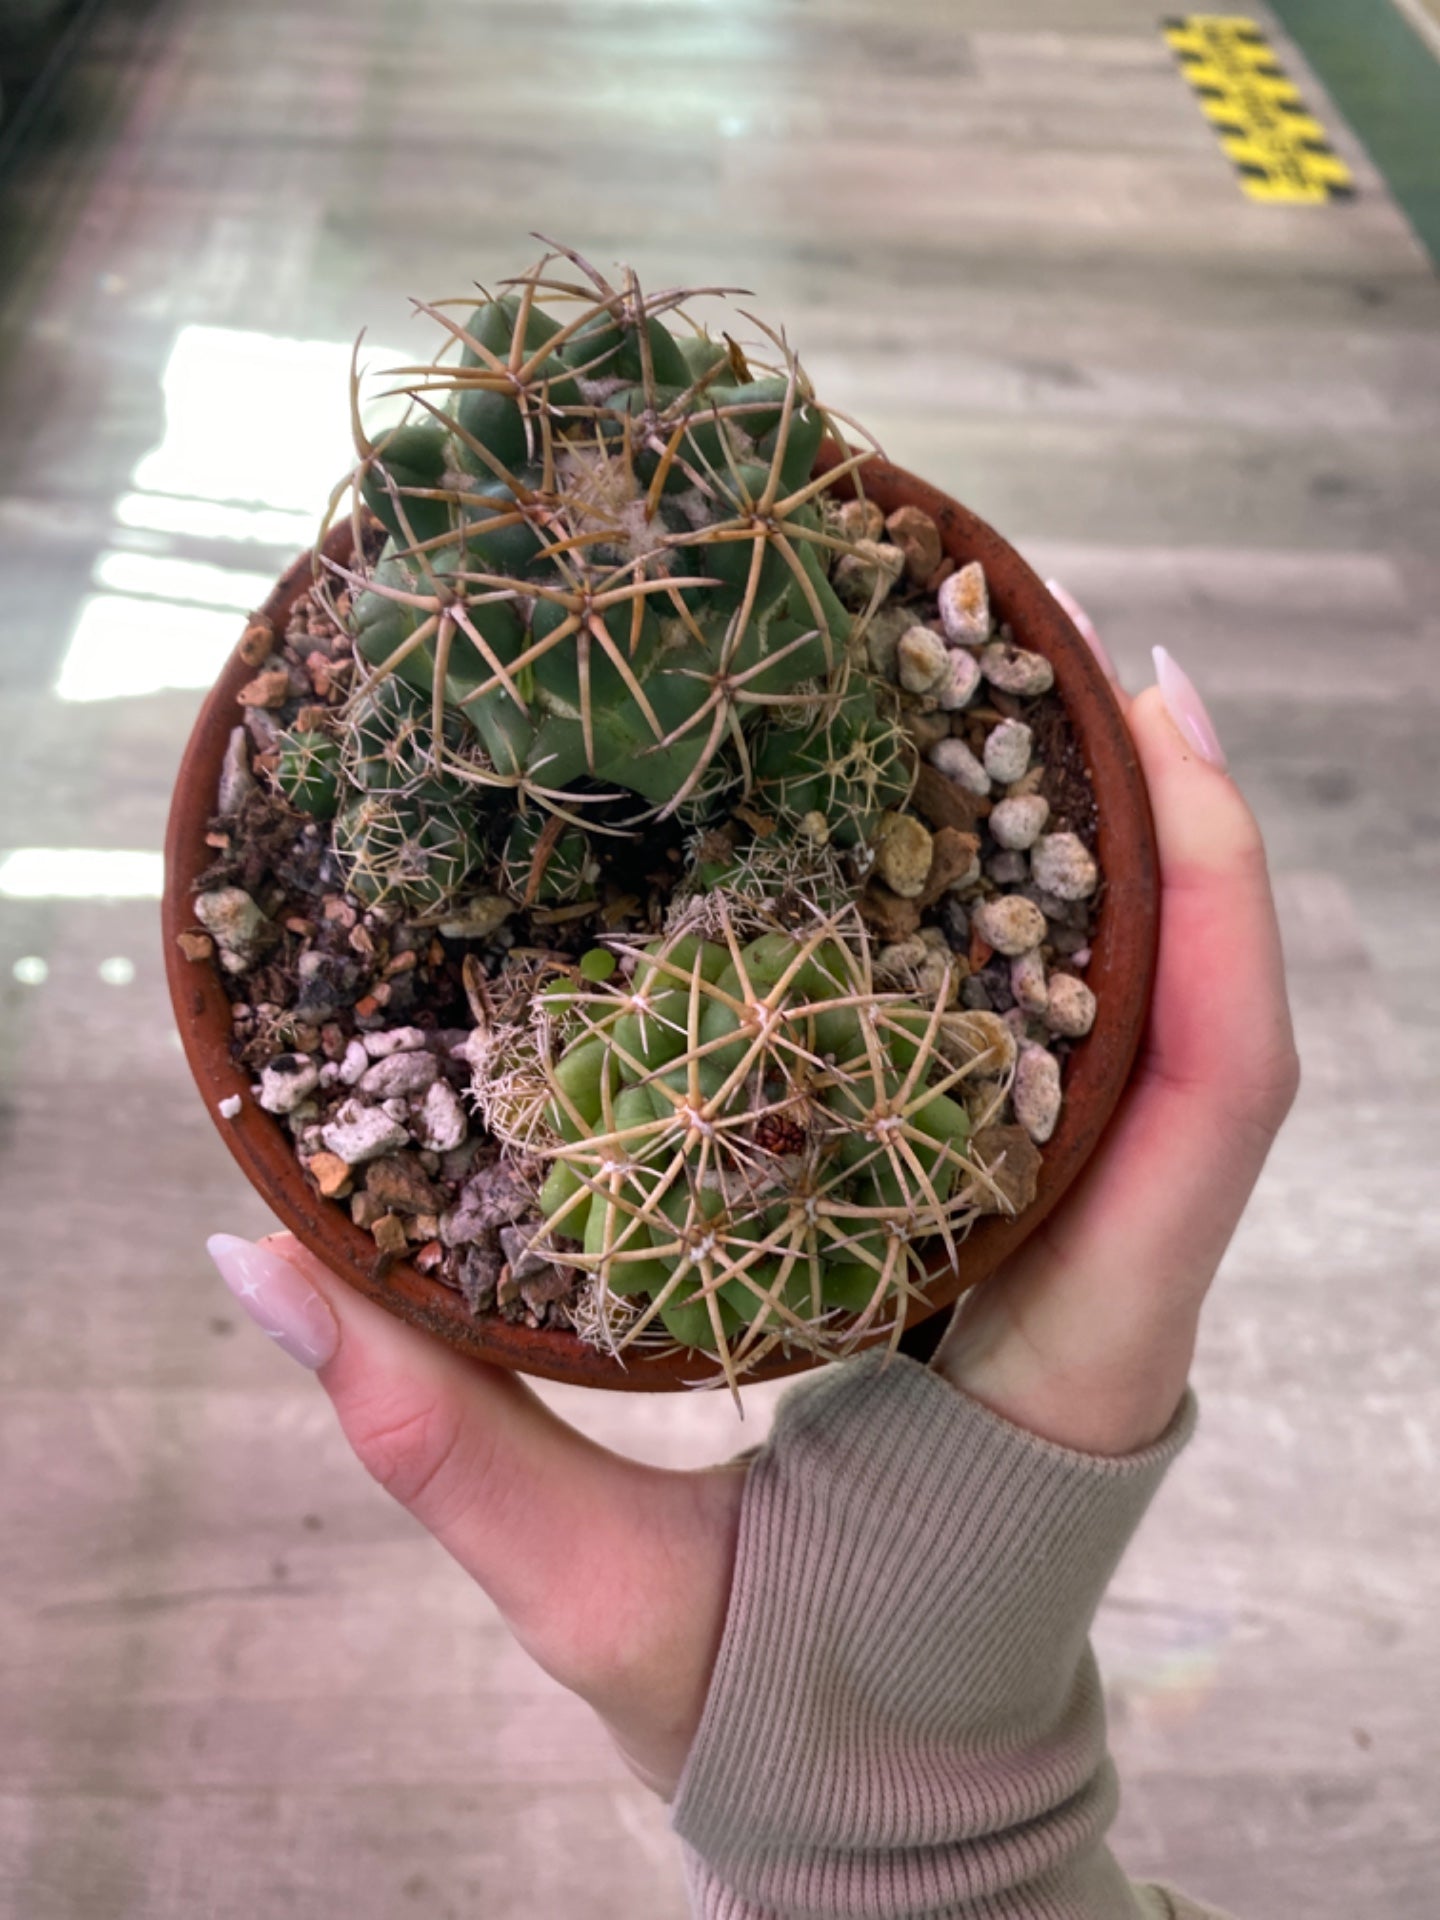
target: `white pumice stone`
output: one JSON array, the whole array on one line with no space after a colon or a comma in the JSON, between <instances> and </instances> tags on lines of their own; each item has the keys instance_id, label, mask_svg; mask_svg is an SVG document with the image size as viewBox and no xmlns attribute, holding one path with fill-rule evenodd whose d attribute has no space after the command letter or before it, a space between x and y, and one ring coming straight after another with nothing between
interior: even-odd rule
<instances>
[{"instance_id":1,"label":"white pumice stone","mask_svg":"<svg viewBox=\"0 0 1440 1920\"><path fill-rule=\"evenodd\" d=\"M897 646L896 658L899 683L909 692L921 695L935 691L946 673L949 653L942 638L927 627L915 624L902 635Z\"/></svg>"},{"instance_id":2,"label":"white pumice stone","mask_svg":"<svg viewBox=\"0 0 1440 1920\"><path fill-rule=\"evenodd\" d=\"M952 1036L962 1061L973 1064L976 1074L988 1078L1000 1077L1009 1072L1017 1057L1017 1046L1013 1030L1000 1016L991 1011L967 1010L951 1017L951 1021L942 1032L942 1045Z\"/></svg>"},{"instance_id":3,"label":"white pumice stone","mask_svg":"<svg viewBox=\"0 0 1440 1920\"><path fill-rule=\"evenodd\" d=\"M862 609L874 600L883 600L904 571L905 556L900 548L881 541L861 540L854 550L843 554L837 562L832 577L832 587L843 603L853 610Z\"/></svg>"},{"instance_id":4,"label":"white pumice stone","mask_svg":"<svg viewBox=\"0 0 1440 1920\"><path fill-rule=\"evenodd\" d=\"M904 975L924 962L929 952L928 943L917 933L904 940L889 944L879 949L875 957L875 968L877 972L891 976Z\"/></svg>"},{"instance_id":5,"label":"white pumice stone","mask_svg":"<svg viewBox=\"0 0 1440 1920\"><path fill-rule=\"evenodd\" d=\"M347 1086L356 1086L370 1065L370 1057L361 1039L353 1037L348 1043L340 1065L339 1079Z\"/></svg>"},{"instance_id":6,"label":"white pumice stone","mask_svg":"<svg viewBox=\"0 0 1440 1920\"><path fill-rule=\"evenodd\" d=\"M429 1051L395 1052L375 1062L367 1069L359 1084L361 1092L379 1101L421 1093L434 1084L440 1074L440 1063Z\"/></svg>"},{"instance_id":7,"label":"white pumice stone","mask_svg":"<svg viewBox=\"0 0 1440 1920\"><path fill-rule=\"evenodd\" d=\"M916 987L926 1002L933 1004L944 992L947 1005L953 1004L959 987L959 977L954 958L948 951L928 950L925 960L915 969Z\"/></svg>"},{"instance_id":8,"label":"white pumice stone","mask_svg":"<svg viewBox=\"0 0 1440 1920\"><path fill-rule=\"evenodd\" d=\"M316 1063L299 1053L281 1054L262 1068L257 1096L258 1104L272 1114L293 1114L320 1083L320 1070Z\"/></svg>"},{"instance_id":9,"label":"white pumice stone","mask_svg":"<svg viewBox=\"0 0 1440 1920\"><path fill-rule=\"evenodd\" d=\"M232 973L244 973L274 943L279 931L250 895L238 887L228 886L200 893L194 901L194 916L215 941L223 969Z\"/></svg>"},{"instance_id":10,"label":"white pumice stone","mask_svg":"<svg viewBox=\"0 0 1440 1920\"><path fill-rule=\"evenodd\" d=\"M1088 1034L1094 1022L1097 1008L1096 996L1085 983L1073 975L1058 973L1050 978L1048 1003L1044 1017L1049 1028L1058 1035L1077 1038Z\"/></svg>"},{"instance_id":11,"label":"white pumice stone","mask_svg":"<svg viewBox=\"0 0 1440 1920\"><path fill-rule=\"evenodd\" d=\"M358 1100L352 1099L344 1103L321 1133L325 1147L349 1165L358 1165L381 1156L407 1144L409 1136L407 1127L393 1118L382 1108L367 1107Z\"/></svg>"},{"instance_id":12,"label":"white pumice stone","mask_svg":"<svg viewBox=\"0 0 1440 1920\"><path fill-rule=\"evenodd\" d=\"M447 1152L459 1146L467 1136L468 1122L464 1107L456 1091L446 1080L435 1080L426 1092L413 1124L416 1139L422 1147L437 1152Z\"/></svg>"},{"instance_id":13,"label":"white pumice stone","mask_svg":"<svg viewBox=\"0 0 1440 1920\"><path fill-rule=\"evenodd\" d=\"M413 1052L425 1048L428 1036L424 1029L411 1026L365 1033L362 1043L370 1060L380 1060L397 1053Z\"/></svg>"},{"instance_id":14,"label":"white pumice stone","mask_svg":"<svg viewBox=\"0 0 1440 1920\"><path fill-rule=\"evenodd\" d=\"M938 595L939 610L947 638L957 645L976 645L988 639L991 629L988 589L983 568L978 561L972 561L959 569L941 584Z\"/></svg>"},{"instance_id":15,"label":"white pumice stone","mask_svg":"<svg viewBox=\"0 0 1440 1920\"><path fill-rule=\"evenodd\" d=\"M1023 1043L1010 1093L1017 1122L1039 1146L1051 1138L1058 1120L1062 1101L1059 1063L1045 1048L1036 1044Z\"/></svg>"},{"instance_id":16,"label":"white pumice stone","mask_svg":"<svg viewBox=\"0 0 1440 1920\"><path fill-rule=\"evenodd\" d=\"M1053 667L1044 656L1018 648L1006 642L997 642L986 646L979 657L983 675L993 686L1018 697L1035 697L1050 690L1054 683Z\"/></svg>"},{"instance_id":17,"label":"white pumice stone","mask_svg":"<svg viewBox=\"0 0 1440 1920\"><path fill-rule=\"evenodd\" d=\"M1071 901L1087 898L1094 892L1098 882L1098 868L1094 858L1077 835L1068 832L1040 836L1031 850L1032 875L1037 886L1062 900Z\"/></svg>"},{"instance_id":18,"label":"white pumice stone","mask_svg":"<svg viewBox=\"0 0 1440 1920\"><path fill-rule=\"evenodd\" d=\"M996 784L1007 785L1023 777L1030 764L1033 736L1029 726L1015 719L1004 719L989 733L984 743L983 760L987 772Z\"/></svg>"},{"instance_id":19,"label":"white pumice stone","mask_svg":"<svg viewBox=\"0 0 1440 1920\"><path fill-rule=\"evenodd\" d=\"M962 648L948 649L946 670L935 689L938 706L944 712L959 711L968 705L980 685L981 675L978 662L972 653Z\"/></svg>"},{"instance_id":20,"label":"white pumice stone","mask_svg":"<svg viewBox=\"0 0 1440 1920\"><path fill-rule=\"evenodd\" d=\"M1044 961L1038 949L1033 949L1011 960L1009 972L1011 990L1017 1005L1028 1014L1039 1016L1044 1014L1048 1005L1048 987Z\"/></svg>"},{"instance_id":21,"label":"white pumice stone","mask_svg":"<svg viewBox=\"0 0 1440 1920\"><path fill-rule=\"evenodd\" d=\"M932 766L965 790L979 796L988 795L991 789L991 781L983 766L965 742L952 735L936 743L926 756Z\"/></svg>"},{"instance_id":22,"label":"white pumice stone","mask_svg":"<svg viewBox=\"0 0 1440 1920\"><path fill-rule=\"evenodd\" d=\"M237 1093L223 1098L217 1102L217 1111L223 1119L232 1120L238 1116L242 1110L243 1104L243 1097Z\"/></svg>"},{"instance_id":23,"label":"white pumice stone","mask_svg":"<svg viewBox=\"0 0 1440 1920\"><path fill-rule=\"evenodd\" d=\"M1049 815L1049 802L1040 794L1003 799L996 803L988 819L989 830L999 846L1006 850L1024 851L1030 848L1043 830Z\"/></svg>"},{"instance_id":24,"label":"white pumice stone","mask_svg":"<svg viewBox=\"0 0 1440 1920\"><path fill-rule=\"evenodd\" d=\"M1019 895L998 895L980 902L971 911L971 926L991 948L1008 958L1021 955L1038 946L1045 936L1046 924L1043 915L1033 903Z\"/></svg>"}]
</instances>

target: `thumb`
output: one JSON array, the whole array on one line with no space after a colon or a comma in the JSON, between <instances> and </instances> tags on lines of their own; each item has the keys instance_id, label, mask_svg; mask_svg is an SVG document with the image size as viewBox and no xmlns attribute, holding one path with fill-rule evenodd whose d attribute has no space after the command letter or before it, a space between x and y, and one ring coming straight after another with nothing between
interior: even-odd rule
<instances>
[{"instance_id":1,"label":"thumb","mask_svg":"<svg viewBox=\"0 0 1440 1920\"><path fill-rule=\"evenodd\" d=\"M341 1281L289 1234L277 1234L255 1244L226 1235L213 1236L209 1251L238 1300L278 1343L315 1370L355 1454L370 1474L426 1527L492 1598L523 1641L539 1636L553 1613L554 1595L576 1577L576 1560L626 1495L630 1475L644 1471L579 1435L550 1411L527 1384L507 1370L471 1361L406 1324Z\"/></svg>"},{"instance_id":2,"label":"thumb","mask_svg":"<svg viewBox=\"0 0 1440 1920\"><path fill-rule=\"evenodd\" d=\"M316 1372L362 1465L425 1526L488 1593L523 1647L559 1682L581 1695L601 1715L631 1767L659 1792L672 1790L699 1719L725 1620L744 1473L738 1464L693 1474L651 1467L617 1456L569 1428L517 1375L463 1358L348 1287L287 1233L255 1244L223 1234L209 1241L210 1253L240 1304L282 1348Z\"/></svg>"}]
</instances>

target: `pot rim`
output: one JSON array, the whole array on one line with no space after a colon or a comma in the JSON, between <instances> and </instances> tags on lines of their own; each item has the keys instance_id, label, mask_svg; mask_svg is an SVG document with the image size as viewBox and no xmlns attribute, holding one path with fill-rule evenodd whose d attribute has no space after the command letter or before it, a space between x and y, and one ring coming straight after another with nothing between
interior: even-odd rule
<instances>
[{"instance_id":1,"label":"pot rim","mask_svg":"<svg viewBox=\"0 0 1440 1920\"><path fill-rule=\"evenodd\" d=\"M960 1245L958 1272L937 1251L931 1263L932 1286L909 1308L908 1329L946 1309L969 1287L987 1278L1049 1215L1090 1158L1124 1093L1144 1029L1153 985L1159 920L1158 856L1145 782L1118 700L1092 652L1045 584L993 528L939 489L875 456L860 469L865 493L886 511L913 504L934 517L949 557L983 563L993 611L1024 647L1047 656L1096 797L1098 856L1104 880L1087 977L1097 994L1096 1024L1067 1060L1060 1123L1044 1148L1034 1201L1019 1216L983 1216ZM283 1126L250 1098L251 1077L230 1057L231 1010L217 962L185 960L177 936L194 925L193 880L211 860L205 841L225 746L239 718L235 695L253 671L235 652L204 701L181 760L167 826L162 924L167 981L186 1058L212 1120L238 1164L284 1226L349 1284L403 1319L477 1359L554 1381L629 1392L724 1385L724 1374L710 1355L689 1351L615 1359L568 1332L512 1325L496 1315L473 1318L458 1293L404 1261L388 1265L342 1206L313 1190ZM306 552L285 571L260 612L282 636L292 607L314 578L315 555ZM741 1387L826 1364L814 1354L777 1351L741 1377ZM333 528L323 549L335 559L352 544L351 527ZM823 446L816 473L840 461L841 448ZM220 1115L220 1101L239 1095L242 1107L233 1120ZM836 492L854 496L853 475Z\"/></svg>"}]
</instances>

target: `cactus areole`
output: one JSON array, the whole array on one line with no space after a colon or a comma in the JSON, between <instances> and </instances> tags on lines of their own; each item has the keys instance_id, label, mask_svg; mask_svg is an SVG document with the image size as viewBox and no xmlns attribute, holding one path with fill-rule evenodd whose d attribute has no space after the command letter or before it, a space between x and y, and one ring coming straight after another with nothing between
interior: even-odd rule
<instances>
[{"instance_id":1,"label":"cactus areole","mask_svg":"<svg viewBox=\"0 0 1440 1920\"><path fill-rule=\"evenodd\" d=\"M404 417L368 431L352 378L357 463L308 572L287 579L201 717L172 816L167 946L183 1037L212 1106L283 1084L302 1096L220 1121L239 1157L268 1189L287 1171L276 1211L357 1285L469 1350L554 1377L645 1387L761 1378L889 1340L990 1270L1071 1179L1125 1081L1148 994L1155 921L1152 843L1141 783L1114 703L1060 610L988 528L884 464L817 396L784 335L731 307L718 333L697 317L724 289L651 292L556 248L489 299L422 307L438 332L434 362L397 370ZM1082 877L1084 896L1061 899L1030 882L1031 844ZM260 872L250 915L213 882ZM982 931L1015 923L1026 945L1014 954ZM224 944L239 912L249 945Z\"/></svg>"}]
</instances>

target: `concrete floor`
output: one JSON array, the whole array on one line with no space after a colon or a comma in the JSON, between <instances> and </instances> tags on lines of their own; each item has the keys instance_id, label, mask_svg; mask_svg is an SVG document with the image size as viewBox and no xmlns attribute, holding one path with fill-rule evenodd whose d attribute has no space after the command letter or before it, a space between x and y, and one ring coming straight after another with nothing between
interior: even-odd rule
<instances>
[{"instance_id":1,"label":"concrete floor","mask_svg":"<svg viewBox=\"0 0 1440 1920\"><path fill-rule=\"evenodd\" d=\"M7 1570L0 1616L0 1911L33 1920L404 1914L679 1919L684 1903L665 1821L577 1708L510 1647L483 1600L351 1463L318 1390L235 1317L199 1251L205 1231L266 1226L193 1097L169 1024L150 898L169 782L206 674L306 528L344 445L340 371L357 328L404 349L407 294L450 294L530 258L533 227L662 280L738 281L787 324L823 391L874 427L892 456L963 496L1087 601L1134 685L1161 638L1198 678L1274 849L1307 1085L1217 1289L1197 1373L1204 1425L1120 1573L1099 1629L1126 1799L1116 1843L1127 1864L1260 1920L1432 1920L1440 1878L1439 1296L1434 1142L1440 1135L1440 813L1435 784L1440 626L1440 286L1364 157L1326 114L1361 183L1352 203L1290 210L1246 202L1140 0L863 0L492 5L486 0L114 0L65 90L49 138L0 189L0 660L6 775L0 826L0 1204L4 1251L0 1499ZM576 1423L647 1458L703 1461L755 1440L774 1398L756 1389L744 1431L725 1405L555 1394ZM15 848L147 855L69 868L77 897Z\"/></svg>"}]
</instances>

